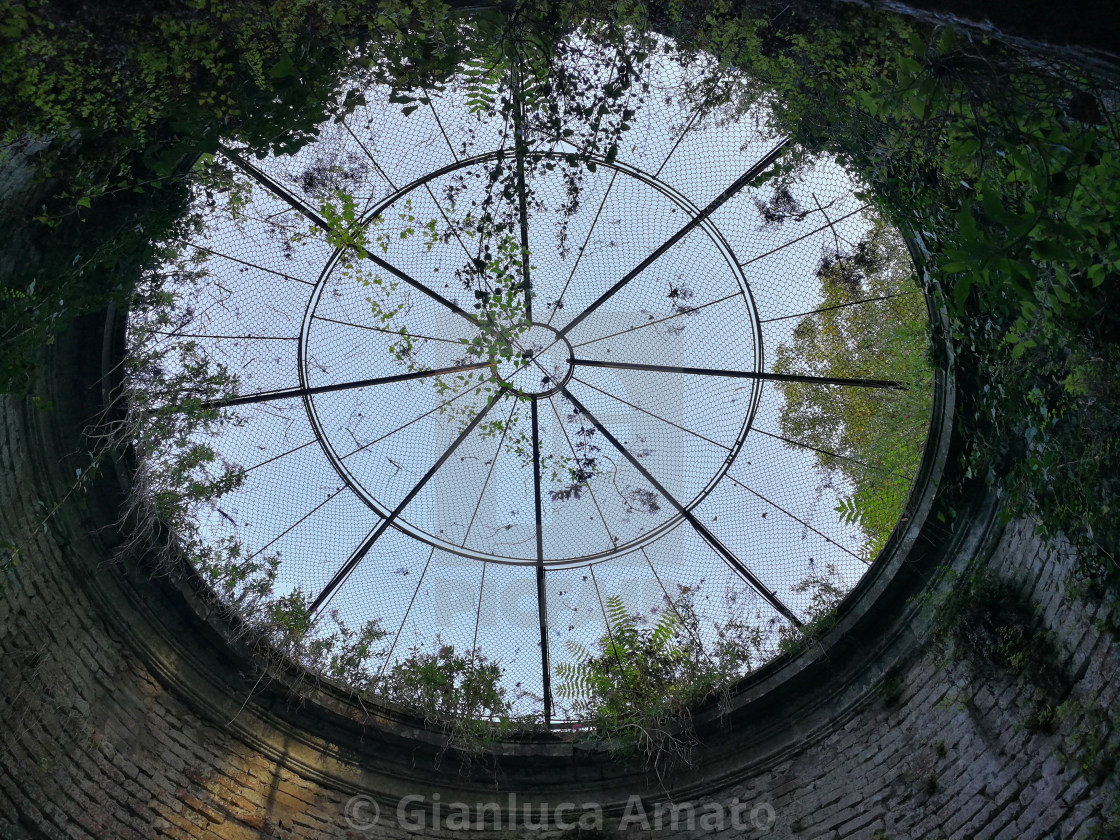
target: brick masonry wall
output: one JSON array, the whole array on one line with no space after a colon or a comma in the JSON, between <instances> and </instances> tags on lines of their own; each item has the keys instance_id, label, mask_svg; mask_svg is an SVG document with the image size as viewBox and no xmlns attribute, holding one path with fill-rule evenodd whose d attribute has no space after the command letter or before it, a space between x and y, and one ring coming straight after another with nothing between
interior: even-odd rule
<instances>
[{"instance_id":1,"label":"brick masonry wall","mask_svg":"<svg viewBox=\"0 0 1120 840\"><path fill-rule=\"evenodd\" d=\"M1044 623L1056 636L1064 658L1055 665L1075 676L1068 712L1053 732L1032 732L1026 722L1036 706L1030 682L999 673L978 677L965 664L927 650L902 677L897 696L869 698L869 702L825 740L722 793L721 801L770 802L776 818L769 836L799 838L962 838L1069 838L1085 836L1115 806L1116 780L1080 770L1081 757L1070 742L1097 725L1099 716L1120 707L1120 650L1114 637L1097 629L1098 608L1069 596L1065 576L1073 558L1039 540L1029 523L1016 522L1004 530L988 562L993 572L1014 583L1043 609ZM1115 744L1117 717L1113 711L1111 735ZM744 835L729 832L713 835L728 838Z\"/></svg>"},{"instance_id":2,"label":"brick masonry wall","mask_svg":"<svg viewBox=\"0 0 1120 840\"><path fill-rule=\"evenodd\" d=\"M43 516L66 491L50 467L65 449L47 453L32 427L53 419L10 400L4 404L0 460L0 525L4 540L21 545L20 564L5 581L0 610L0 836L3 840L153 838L222 840L402 837L411 833L394 818L392 802L407 790L444 801L480 801L477 788L456 792L454 772L426 786L424 766L410 768L412 782L349 751L349 745L293 728L251 693L222 698L205 687L186 661L157 661L144 656L125 621L127 590L92 590L90 579L115 579L105 547L105 533L89 528L96 502L77 493L65 498L44 529ZM860 699L824 707L825 724L794 738L792 747L768 753L752 745L745 728L727 733L722 754L742 743L740 770L715 772L699 750L697 767L671 783L694 792L697 815L721 813L707 822L643 823L642 814L670 797L653 780L634 788L631 802L618 782L604 783L604 816L577 807L564 826L548 825L545 834L570 836L854 838L1041 838L1085 836L1114 806L1115 780L1097 757L1069 745L1089 731L1110 734L1119 686L1117 641L1097 629L1098 607L1070 596L1065 577L1072 559L1037 539L1029 523L1018 522L993 535L978 558L1037 602L1063 653L1058 666L1074 679L1066 714L1052 732L1034 732L1024 724L1035 707L1030 681L998 672L980 674L928 644L928 628L916 619L903 669L844 691ZM366 793L382 800L382 819L368 832L347 822L347 802ZM597 769L592 764L571 796L578 804L593 799ZM545 771L577 779L569 757L540 758ZM213 654L221 639L200 634L177 642ZM535 832L509 824L472 835L498 839ZM445 806L440 829L424 828L426 836L461 837ZM506 789L520 784L507 776L482 801L507 802ZM602 834L574 827L581 812ZM521 802L533 802L534 789L521 785ZM741 820L734 826L728 816L738 802Z\"/></svg>"}]
</instances>

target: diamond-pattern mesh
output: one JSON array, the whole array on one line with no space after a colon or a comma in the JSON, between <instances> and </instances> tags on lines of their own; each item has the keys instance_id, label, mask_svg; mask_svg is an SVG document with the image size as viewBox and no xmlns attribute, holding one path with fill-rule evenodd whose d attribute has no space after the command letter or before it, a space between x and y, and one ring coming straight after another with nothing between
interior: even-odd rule
<instances>
[{"instance_id":1,"label":"diamond-pattern mesh","mask_svg":"<svg viewBox=\"0 0 1120 840\"><path fill-rule=\"evenodd\" d=\"M599 298L778 144L759 109L699 108L690 82L700 71L666 60L648 67L649 89L613 162L590 166L568 142L530 135L524 178L534 334L564 338L576 361L516 357L498 367L408 378L403 375L475 364L470 341L500 345L475 304L520 281L520 210L511 125L501 115L471 114L464 92L451 83L406 115L374 86L362 106L291 157L257 160L237 178L236 200L198 191L202 229L181 246L205 276L179 286L173 329L141 334L146 342L190 342L232 373L235 395L263 398L227 409L212 443L222 462L247 471L241 486L194 512L205 540L235 539L245 560L277 558L272 598L302 591L351 627L376 620L385 634L372 669L378 677L409 658L451 647L501 664L503 685L518 717L540 719L546 704L541 625L546 614L553 721L572 714L556 667L578 663L608 632L605 601L621 596L628 611L652 621L686 595L699 623L688 631L709 651L730 621L759 629L756 663L775 651L778 629L814 613L813 589L802 582L824 575L848 590L868 566L868 532L836 511L859 480L884 493L898 518L913 480L882 453L923 440L930 398L891 390L827 384L820 423L837 429L855 414L876 410L891 418L867 453L828 450L819 435L799 440L784 419L789 385L764 379L772 373L823 375L797 359L776 371L777 350L815 323L826 328L819 268L852 257L874 223L855 183L833 159L818 157L793 176L736 191L664 254L603 301ZM353 197L366 248L397 271L335 246L294 204L321 215L342 191ZM844 376L883 380L908 377L889 354L861 352L847 360ZM854 283L843 306L867 307L884 331L900 325L902 317ZM504 238L514 242L506 275L479 265L499 252ZM715 547L715 540L762 584L761 592ZM543 604L538 600L538 565L544 569Z\"/></svg>"}]
</instances>

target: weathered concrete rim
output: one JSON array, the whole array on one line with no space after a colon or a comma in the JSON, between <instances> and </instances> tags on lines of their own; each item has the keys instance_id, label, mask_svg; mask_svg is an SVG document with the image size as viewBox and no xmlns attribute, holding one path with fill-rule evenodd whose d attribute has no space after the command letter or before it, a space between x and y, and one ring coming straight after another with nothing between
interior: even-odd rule
<instances>
[{"instance_id":1,"label":"weathered concrete rim","mask_svg":"<svg viewBox=\"0 0 1120 840\"><path fill-rule=\"evenodd\" d=\"M109 561L122 539L114 527L127 491L129 464L126 457L55 523L57 540L65 544L75 586L81 586L108 623L158 679L205 719L232 732L250 746L300 774L343 791L373 791L385 802L438 783L467 797L502 791L530 791L541 801L582 795L620 809L632 792L653 788L658 782L645 768L613 762L607 752L543 732L505 741L467 771L454 756L446 756L436 770L443 744L442 731L397 709L374 705L327 681L307 682L293 690L302 675L295 666L263 669L189 569L158 573L153 562ZM842 608L837 626L802 653L774 660L736 685L729 710L711 709L697 715L699 773L683 773L664 782L677 797L697 796L719 783L775 762L843 725L883 678L920 653L925 635L911 596L924 590L938 570L972 554L992 535L994 507L983 490L947 500L936 491L952 448L953 375L939 373L931 437L908 512L908 526L896 531L882 560L865 577ZM83 451L83 431L103 414L117 383L116 361L123 357L123 319L113 310L83 319L54 346L44 369L42 392L56 407L51 413L25 407L22 420L33 441L42 490L57 498L73 474L66 454ZM951 531L929 517L935 503L957 509L959 526Z\"/></svg>"}]
</instances>

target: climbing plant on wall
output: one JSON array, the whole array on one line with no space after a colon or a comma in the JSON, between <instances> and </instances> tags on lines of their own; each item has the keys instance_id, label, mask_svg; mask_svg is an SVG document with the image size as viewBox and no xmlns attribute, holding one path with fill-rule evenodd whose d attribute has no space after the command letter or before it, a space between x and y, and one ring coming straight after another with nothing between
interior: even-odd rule
<instances>
[{"instance_id":1,"label":"climbing plant on wall","mask_svg":"<svg viewBox=\"0 0 1120 840\"><path fill-rule=\"evenodd\" d=\"M1120 497L1116 382L1120 380L1116 295L1120 250L1110 213L1120 202L1120 133L1115 112L1117 81L956 27L933 28L847 4L819 7L753 5L742 9L714 2L659 7L658 23L695 47L709 50L748 71L772 97L774 122L808 148L830 150L866 179L869 199L912 240L921 282L948 315L963 400L956 413L968 450L962 471L984 477L1004 495L1009 513L1033 516L1048 534L1066 533L1082 550L1085 570L1094 580L1120 582L1120 527L1114 510Z\"/></svg>"}]
</instances>

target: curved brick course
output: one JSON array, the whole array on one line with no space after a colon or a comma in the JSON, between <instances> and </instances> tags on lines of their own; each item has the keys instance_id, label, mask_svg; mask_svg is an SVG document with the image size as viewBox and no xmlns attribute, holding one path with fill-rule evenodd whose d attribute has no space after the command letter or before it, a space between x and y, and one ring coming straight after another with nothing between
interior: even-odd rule
<instances>
[{"instance_id":1,"label":"curved brick course","mask_svg":"<svg viewBox=\"0 0 1120 840\"><path fill-rule=\"evenodd\" d=\"M82 453L81 430L100 407L101 318L88 318L56 346L44 386L54 408L46 411L9 398L3 405L0 486L3 533L26 544L0 605L0 838L326 838L406 836L392 811L407 793L444 802L498 802L506 809L501 830L480 833L499 838L532 831L511 826L509 791L523 803L578 803L560 822L576 837L579 815L611 832L647 837L643 809L655 836L762 836L818 838L1039 838L1080 836L1110 807L1115 781L1061 754L1070 739L1095 727L1107 735L1119 685L1116 641L1095 629L1097 606L1070 596L1064 580L1072 559L1041 542L1026 522L999 527L991 500L973 489L932 503L959 511L954 529L931 517L915 525L879 575L870 574L832 632L802 655L775 662L745 680L727 716L699 715L697 765L664 781L556 740L505 745L496 764L465 768L451 755L437 762L439 737L397 713L360 707L329 687L310 687L296 700L276 681L264 680L216 620L200 617L201 602L185 578L151 575L141 562L112 562L121 483L108 471L88 491L63 497ZM930 644L930 611L914 597L939 586L938 568L989 567L1036 602L1062 653L1056 667L1072 679L1068 710L1053 732L1034 732L1024 725L1034 707L1030 682L995 670L982 676ZM354 831L346 821L346 803L358 793L379 801L384 816L372 832ZM667 811L658 832L651 815L668 799L694 804L698 821L689 828L686 807L674 828ZM426 827L424 835L458 835L444 807L439 831ZM603 818L579 807L582 802L601 802ZM43 528L43 510L59 506ZM737 802L740 828L730 823Z\"/></svg>"}]
</instances>

